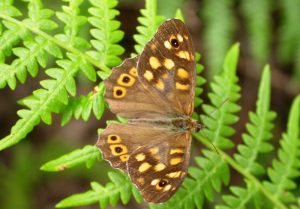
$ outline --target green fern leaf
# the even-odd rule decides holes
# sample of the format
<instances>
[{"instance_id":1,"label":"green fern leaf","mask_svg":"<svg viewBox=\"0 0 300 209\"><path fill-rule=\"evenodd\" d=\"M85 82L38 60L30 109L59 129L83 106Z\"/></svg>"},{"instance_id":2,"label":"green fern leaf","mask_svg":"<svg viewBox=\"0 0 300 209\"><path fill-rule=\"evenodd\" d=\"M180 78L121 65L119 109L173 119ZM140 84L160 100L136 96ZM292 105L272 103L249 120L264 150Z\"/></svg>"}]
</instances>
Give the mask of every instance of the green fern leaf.
<instances>
[{"instance_id":1,"label":"green fern leaf","mask_svg":"<svg viewBox=\"0 0 300 209\"><path fill-rule=\"evenodd\" d=\"M248 133L242 135L244 144L238 146L239 155L237 153L234 157L238 163L244 167L245 171L250 172L256 175L260 175L264 173L264 167L258 163L257 160L259 153L266 153L272 151L272 145L268 142L272 137L272 132L273 126L272 122L276 115L274 112L270 111L270 103L271 79L269 66L266 66L263 71L263 73L259 89L258 98L256 106L256 113L250 112L249 117L251 122L246 125Z\"/></svg>"},{"instance_id":2,"label":"green fern leaf","mask_svg":"<svg viewBox=\"0 0 300 209\"><path fill-rule=\"evenodd\" d=\"M99 202L100 208L106 208L108 204L112 205L114 208L118 202L120 198L123 204L127 204L133 194L137 202L141 203L142 199L141 197L137 192L135 187L131 183L128 177L123 174L119 172L109 172L108 174L111 182L103 186L95 182L91 183L92 190L79 194L73 195L59 202L56 206L57 208L74 207L89 205Z\"/></svg>"},{"instance_id":3,"label":"green fern leaf","mask_svg":"<svg viewBox=\"0 0 300 209\"><path fill-rule=\"evenodd\" d=\"M226 0L221 3L216 0L204 0L202 8L201 6L200 14L202 17L205 24L204 29L204 42L207 48L208 72L208 76L210 80L214 75L218 74L221 70L224 55L232 43L232 38L236 23L234 17L232 13L232 9L234 2L233 0Z\"/></svg>"},{"instance_id":4,"label":"green fern leaf","mask_svg":"<svg viewBox=\"0 0 300 209\"><path fill-rule=\"evenodd\" d=\"M92 46L97 50L89 51L88 54L95 59L100 60L100 62L110 67L116 66L121 63L120 55L124 53L124 48L117 44L124 36L124 31L119 30L120 22L113 19L120 14L118 10L114 9L118 2L115 0L90 0L93 7L89 8L89 12L92 16L87 19L94 28L90 30L91 35L96 39L92 40L91 41Z\"/></svg>"},{"instance_id":5,"label":"green fern leaf","mask_svg":"<svg viewBox=\"0 0 300 209\"><path fill-rule=\"evenodd\" d=\"M224 62L222 75L216 76L213 83L211 84L212 92L208 94L210 101L212 105L202 105L203 110L206 115L202 117L203 119L203 123L206 128L201 131L201 135L202 135L210 139L211 143L218 147L222 149L227 149L233 147L233 143L228 138L234 134L234 129L229 126L232 125L238 121L238 117L233 113L237 113L241 108L235 103L240 97L239 90L240 92L240 88L237 84L238 79L236 75L236 69L239 51L239 45L235 44L229 51L226 56Z\"/></svg>"},{"instance_id":6,"label":"green fern leaf","mask_svg":"<svg viewBox=\"0 0 300 209\"><path fill-rule=\"evenodd\" d=\"M269 208L266 203L258 189L252 182L246 182L248 187L244 188L234 186L230 187L230 191L234 194L232 195L224 195L223 198L224 202L228 205L220 205L216 206L216 209L238 209L255 208L260 209L258 208L263 208L267 209Z\"/></svg>"},{"instance_id":7,"label":"green fern leaf","mask_svg":"<svg viewBox=\"0 0 300 209\"><path fill-rule=\"evenodd\" d=\"M145 9L141 9L141 13L143 16L138 18L138 22L142 25L137 27L137 30L139 34L134 35L133 37L137 44L134 47L137 53L140 54L142 51L146 43L152 38L156 31L158 27L162 22L165 18L157 15L157 1L155 0L146 0L145 5L146 3Z\"/></svg>"},{"instance_id":8,"label":"green fern leaf","mask_svg":"<svg viewBox=\"0 0 300 209\"><path fill-rule=\"evenodd\" d=\"M96 161L101 159L100 153L97 147L89 145L88 145L80 149L75 150L56 159L50 161L46 163L40 168L41 170L51 172L56 171L62 171L66 169L74 167L84 163L86 164L87 168L90 168Z\"/></svg>"},{"instance_id":9,"label":"green fern leaf","mask_svg":"<svg viewBox=\"0 0 300 209\"><path fill-rule=\"evenodd\" d=\"M271 23L272 2L267 0L263 1L242 1L241 8L243 16L245 16L246 23L250 45L250 49L255 60L260 64L266 62L270 54L271 34L271 26L270 21ZM255 11L255 13L252 12Z\"/></svg>"},{"instance_id":10,"label":"green fern leaf","mask_svg":"<svg viewBox=\"0 0 300 209\"><path fill-rule=\"evenodd\" d=\"M275 198L279 199L284 202L292 202L296 199L293 193L289 191L295 189L297 184L294 179L300 176L299 168L300 168L299 158L300 136L299 132L300 122L300 96L297 96L293 102L289 115L286 134L284 133L280 142L281 147L278 152L278 159L272 161L272 167L268 169L268 175L271 181L269 182L264 182L264 186L271 192L272 192Z\"/></svg>"},{"instance_id":11,"label":"green fern leaf","mask_svg":"<svg viewBox=\"0 0 300 209\"><path fill-rule=\"evenodd\" d=\"M3 0L1 1L0 2L0 13L6 15L13 17L21 16L23 14L14 6L13 5L13 1L11 0Z\"/></svg>"}]
</instances>

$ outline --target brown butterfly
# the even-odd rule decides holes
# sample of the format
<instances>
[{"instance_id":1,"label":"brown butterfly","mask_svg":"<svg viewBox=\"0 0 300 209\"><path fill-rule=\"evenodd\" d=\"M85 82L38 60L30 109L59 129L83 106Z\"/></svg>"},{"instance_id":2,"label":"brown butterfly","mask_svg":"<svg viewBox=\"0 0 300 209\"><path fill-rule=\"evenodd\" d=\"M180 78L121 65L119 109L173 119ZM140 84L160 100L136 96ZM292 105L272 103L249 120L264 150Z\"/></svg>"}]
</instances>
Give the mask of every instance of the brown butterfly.
<instances>
[{"instance_id":1,"label":"brown butterfly","mask_svg":"<svg viewBox=\"0 0 300 209\"><path fill-rule=\"evenodd\" d=\"M190 118L194 108L195 68L195 58L193 45L191 37L186 26L181 20L172 19L164 22L153 37L146 45L140 55L134 58L125 60L120 66L113 68L112 73L105 82L106 91L105 98L109 105L112 112L128 119L128 124L111 124L103 131L98 140L97 145L103 153L103 157L110 162L113 167L121 169L128 174L133 182L137 187L146 201L156 203L166 202L176 191L186 175L190 157L191 133L201 126Z\"/></svg>"}]
</instances>

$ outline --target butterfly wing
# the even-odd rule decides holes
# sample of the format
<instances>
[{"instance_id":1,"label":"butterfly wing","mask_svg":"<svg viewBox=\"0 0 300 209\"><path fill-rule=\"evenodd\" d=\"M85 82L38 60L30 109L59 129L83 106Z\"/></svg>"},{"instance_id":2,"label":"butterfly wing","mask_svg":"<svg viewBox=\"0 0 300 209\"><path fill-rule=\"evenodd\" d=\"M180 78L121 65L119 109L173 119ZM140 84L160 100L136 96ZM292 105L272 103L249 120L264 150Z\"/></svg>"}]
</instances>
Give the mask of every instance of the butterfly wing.
<instances>
[{"instance_id":1,"label":"butterfly wing","mask_svg":"<svg viewBox=\"0 0 300 209\"><path fill-rule=\"evenodd\" d=\"M101 151L105 160L109 161L112 166L127 172L127 168L126 164L129 157L134 151L143 145L158 140L164 140L165 136L170 136L173 134L167 128L159 127L154 126L150 124L110 124L100 135L96 145Z\"/></svg>"},{"instance_id":2,"label":"butterfly wing","mask_svg":"<svg viewBox=\"0 0 300 209\"><path fill-rule=\"evenodd\" d=\"M186 26L182 21L175 19L167 20L159 27L157 32L151 40L146 45L138 60L138 76L144 86L157 98L162 98L174 109L174 113L178 115L179 114L191 115L193 111L194 105L195 72L195 64L194 49L191 37Z\"/></svg>"},{"instance_id":3,"label":"butterfly wing","mask_svg":"<svg viewBox=\"0 0 300 209\"><path fill-rule=\"evenodd\" d=\"M171 135L165 135L166 138L159 143L144 146L139 148L132 152L128 160L127 164L129 176L140 191L142 195L147 202L160 203L167 201L178 189L187 173L187 169L188 167L190 154L191 134L189 133L174 133Z\"/></svg>"},{"instance_id":4,"label":"butterfly wing","mask_svg":"<svg viewBox=\"0 0 300 209\"><path fill-rule=\"evenodd\" d=\"M110 76L106 79L104 83L106 88L105 98L109 105L112 112L121 116L129 118L140 118L138 117L150 118L161 117L165 115L168 111L172 111L167 103L161 98L153 97L151 93L142 85L137 77L137 70L136 66L138 57L130 59L126 59L120 66L113 68Z\"/></svg>"}]
</instances>

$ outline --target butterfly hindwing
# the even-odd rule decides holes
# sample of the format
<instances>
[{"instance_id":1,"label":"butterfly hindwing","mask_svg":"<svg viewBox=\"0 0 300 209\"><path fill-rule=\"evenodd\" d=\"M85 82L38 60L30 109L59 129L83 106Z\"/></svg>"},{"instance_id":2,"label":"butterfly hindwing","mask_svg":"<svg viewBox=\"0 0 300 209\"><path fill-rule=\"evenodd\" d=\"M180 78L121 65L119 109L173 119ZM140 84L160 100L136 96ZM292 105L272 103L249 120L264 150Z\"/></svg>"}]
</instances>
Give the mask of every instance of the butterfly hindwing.
<instances>
[{"instance_id":1,"label":"butterfly hindwing","mask_svg":"<svg viewBox=\"0 0 300 209\"><path fill-rule=\"evenodd\" d=\"M127 163L128 171L130 177L141 193L147 202L160 203L169 199L178 189L187 173L187 168L189 163L191 134L187 133L177 133L175 132L171 135L166 135L163 140L157 143L152 143L139 148L131 153Z\"/></svg>"},{"instance_id":2,"label":"butterfly hindwing","mask_svg":"<svg viewBox=\"0 0 300 209\"><path fill-rule=\"evenodd\" d=\"M158 29L157 32L151 40L146 45L139 58L137 67L138 69L138 74L139 78L145 87L152 90L150 92L164 99L174 109L173 113L191 115L193 111L193 103L195 83L195 55L191 37L185 24L180 20L173 19L165 21Z\"/></svg>"},{"instance_id":3,"label":"butterfly hindwing","mask_svg":"<svg viewBox=\"0 0 300 209\"><path fill-rule=\"evenodd\" d=\"M118 168L126 172L127 172L126 164L129 157L133 152L144 144L151 143L155 140L164 140L164 138L171 135L173 133L169 133L168 129L151 125L152 124L110 124L101 134L96 145L101 149L104 159L109 161L113 167Z\"/></svg>"}]
</instances>

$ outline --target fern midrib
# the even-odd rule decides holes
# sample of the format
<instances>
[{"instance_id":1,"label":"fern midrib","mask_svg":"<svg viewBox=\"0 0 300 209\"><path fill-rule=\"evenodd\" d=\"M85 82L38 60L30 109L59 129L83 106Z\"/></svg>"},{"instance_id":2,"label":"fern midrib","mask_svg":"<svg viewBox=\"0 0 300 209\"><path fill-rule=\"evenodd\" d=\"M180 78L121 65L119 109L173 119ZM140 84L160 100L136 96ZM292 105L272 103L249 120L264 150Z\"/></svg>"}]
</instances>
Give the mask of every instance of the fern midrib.
<instances>
[{"instance_id":1,"label":"fern midrib","mask_svg":"<svg viewBox=\"0 0 300 209\"><path fill-rule=\"evenodd\" d=\"M25 27L27 30L32 31L32 32L45 38L45 39L50 41L64 49L77 55L84 58L84 59L98 68L103 70L105 72L110 73L110 68L105 65L102 64L92 57L85 53L83 53L79 50L73 47L68 45L57 39L51 36L37 28L32 27L29 25L27 25L23 20L22 22L16 19L11 17L4 14L0 14L0 18L4 19L18 25L20 27Z\"/></svg>"},{"instance_id":2,"label":"fern midrib","mask_svg":"<svg viewBox=\"0 0 300 209\"><path fill-rule=\"evenodd\" d=\"M258 155L258 149L261 143L264 139L263 138L263 134L266 126L267 120L266 121L267 114L262 114L264 115L260 116L262 118L262 122L260 126L259 124L259 132L257 137L254 137L258 140L254 140L255 142L255 148L250 150L253 150L252 155L250 158L251 159L247 158L245 159L249 159L247 166L248 167L245 167L246 172L251 172L252 165L253 165Z\"/></svg>"},{"instance_id":3,"label":"fern midrib","mask_svg":"<svg viewBox=\"0 0 300 209\"><path fill-rule=\"evenodd\" d=\"M49 44L47 43L49 42L45 41L40 44L35 42L36 45L34 49L29 49L27 48L30 56L28 57L22 57L17 60L17 62L13 62L13 64L9 66L8 70L6 70L10 72L6 72L0 71L0 82L3 81L7 81L10 79L8 78L14 77L16 73L18 70L26 67L28 63L29 62L37 56L40 52L44 50L44 47Z\"/></svg>"},{"instance_id":4,"label":"fern midrib","mask_svg":"<svg viewBox=\"0 0 300 209\"><path fill-rule=\"evenodd\" d=\"M29 130L31 126L34 127L34 120L39 119L43 112L45 112L46 108L48 108L47 104L51 102L54 97L54 100L57 96L56 95L60 90L60 89L64 87L64 83L66 83L70 75L78 71L78 68L77 63L71 62L77 67L71 67L69 68L73 70L67 71L68 72L67 76L63 77L62 77L61 81L58 82L57 88L51 91L47 89L48 94L49 92L49 97L43 97L47 99L42 102L44 103L38 103L41 105L37 105L38 109L30 109L30 111L34 113L28 118L23 118L18 120L17 122L18 124L18 121L23 121L24 125L22 125L20 129L19 128L17 132L12 132L6 137L0 140L0 150L1 150L12 145L16 143L22 139L22 137L17 137L20 135L27 132L27 130ZM4 147L3 144L7 144Z\"/></svg>"}]
</instances>

